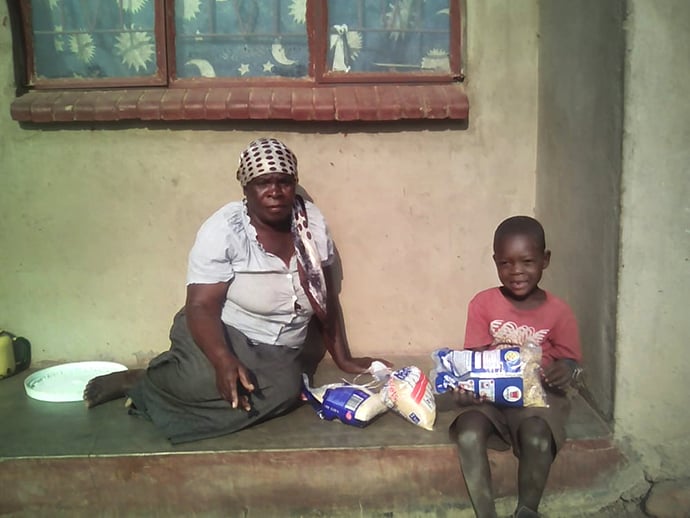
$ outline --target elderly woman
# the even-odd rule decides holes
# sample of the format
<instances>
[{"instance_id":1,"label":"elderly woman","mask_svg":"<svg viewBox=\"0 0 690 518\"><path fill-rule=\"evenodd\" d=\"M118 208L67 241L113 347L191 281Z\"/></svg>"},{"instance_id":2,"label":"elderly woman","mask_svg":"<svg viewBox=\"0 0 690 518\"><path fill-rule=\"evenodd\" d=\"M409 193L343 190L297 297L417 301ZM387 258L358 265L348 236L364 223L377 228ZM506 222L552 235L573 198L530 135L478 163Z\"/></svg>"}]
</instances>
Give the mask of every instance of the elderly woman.
<instances>
[{"instance_id":1,"label":"elderly woman","mask_svg":"<svg viewBox=\"0 0 690 518\"><path fill-rule=\"evenodd\" d=\"M284 413L295 406L300 396L302 367L301 354L310 320L315 316L325 345L339 368L348 373L365 373L373 358L352 358L344 339L337 291L331 288L330 266L333 260L334 248L324 218L316 206L297 195L298 170L296 156L281 142L270 137L253 141L241 154L237 176L243 188L245 200L226 204L201 226L189 255L186 304L174 319L170 334L171 348L153 359L146 370L132 370L93 378L85 388L84 397L89 407L127 395L131 413L145 416L163 431L173 444L228 434Z\"/></svg>"}]
</instances>

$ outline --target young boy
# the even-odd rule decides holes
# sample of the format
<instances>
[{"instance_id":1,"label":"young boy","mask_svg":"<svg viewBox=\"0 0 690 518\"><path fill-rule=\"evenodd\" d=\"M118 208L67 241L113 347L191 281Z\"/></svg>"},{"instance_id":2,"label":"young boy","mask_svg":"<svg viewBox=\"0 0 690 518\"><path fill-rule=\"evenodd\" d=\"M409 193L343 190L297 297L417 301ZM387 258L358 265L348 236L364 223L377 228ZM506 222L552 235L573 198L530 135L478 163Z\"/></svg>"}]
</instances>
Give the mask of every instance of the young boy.
<instances>
[{"instance_id":1,"label":"young boy","mask_svg":"<svg viewBox=\"0 0 690 518\"><path fill-rule=\"evenodd\" d=\"M451 436L457 443L459 458L464 479L476 516L480 518L496 516L487 448L505 450L511 447L519 460L518 477L518 502L514 517L538 517L537 511L552 463L565 440L565 423L571 406L565 391L580 373L581 350L577 322L567 303L538 287L543 271L549 264L551 253L546 249L543 226L536 220L525 216L514 216L503 221L494 232L493 256L501 286L482 291L473 298L468 308L464 349L485 350L507 345L521 345L529 338L542 347L542 363L543 383L547 391L548 407L499 408L461 389L453 390L453 400L461 409L451 428Z\"/></svg>"}]
</instances>

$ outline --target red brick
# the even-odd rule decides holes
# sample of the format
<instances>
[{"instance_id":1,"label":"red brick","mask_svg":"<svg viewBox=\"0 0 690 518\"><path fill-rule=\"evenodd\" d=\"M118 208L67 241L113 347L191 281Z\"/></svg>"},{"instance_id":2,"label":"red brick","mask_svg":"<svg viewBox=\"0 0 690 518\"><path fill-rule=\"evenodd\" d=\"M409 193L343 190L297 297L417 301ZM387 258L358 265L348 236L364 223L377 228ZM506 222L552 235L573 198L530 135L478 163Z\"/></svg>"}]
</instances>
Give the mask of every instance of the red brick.
<instances>
[{"instance_id":1,"label":"red brick","mask_svg":"<svg viewBox=\"0 0 690 518\"><path fill-rule=\"evenodd\" d=\"M209 91L205 89L187 89L183 104L183 114L185 119L192 120L204 119L205 115L205 101Z\"/></svg>"},{"instance_id":2,"label":"red brick","mask_svg":"<svg viewBox=\"0 0 690 518\"><path fill-rule=\"evenodd\" d=\"M314 106L313 102L314 96L312 88L296 88L291 91L292 103L292 119L300 121L314 120Z\"/></svg>"},{"instance_id":3,"label":"red brick","mask_svg":"<svg viewBox=\"0 0 690 518\"><path fill-rule=\"evenodd\" d=\"M448 105L448 117L454 119L467 119L469 114L469 104L468 99L461 85L457 84L445 86L448 93L449 102Z\"/></svg>"},{"instance_id":4,"label":"red brick","mask_svg":"<svg viewBox=\"0 0 690 518\"><path fill-rule=\"evenodd\" d=\"M378 92L379 103L378 110L378 118L383 121L398 120L400 119L402 113L400 100L398 94L398 86L394 85L383 85L375 87Z\"/></svg>"},{"instance_id":5,"label":"red brick","mask_svg":"<svg viewBox=\"0 0 690 518\"><path fill-rule=\"evenodd\" d=\"M137 104L137 111L141 120L159 120L161 117L161 100L162 96L165 92L165 89L156 90L156 89L143 90L144 92Z\"/></svg>"},{"instance_id":6,"label":"red brick","mask_svg":"<svg viewBox=\"0 0 690 518\"><path fill-rule=\"evenodd\" d=\"M270 119L271 112L272 90L268 88L253 88L250 90L248 108L249 106L249 118L254 119L264 119L262 120Z\"/></svg>"},{"instance_id":7,"label":"red brick","mask_svg":"<svg viewBox=\"0 0 690 518\"><path fill-rule=\"evenodd\" d=\"M229 96L229 89L225 88L213 88L208 91L205 102L205 118L208 120L219 120L228 118L226 106L226 103Z\"/></svg>"},{"instance_id":8,"label":"red brick","mask_svg":"<svg viewBox=\"0 0 690 518\"><path fill-rule=\"evenodd\" d=\"M335 119L341 121L350 121L359 119L359 108L355 94L356 87L350 86L342 86L335 89L335 93L334 97L335 103Z\"/></svg>"},{"instance_id":9,"label":"red brick","mask_svg":"<svg viewBox=\"0 0 690 518\"><path fill-rule=\"evenodd\" d=\"M180 120L184 119L184 108L183 103L186 91L183 89L168 89L163 96L161 100L161 119L168 120Z\"/></svg>"},{"instance_id":10,"label":"red brick","mask_svg":"<svg viewBox=\"0 0 690 518\"><path fill-rule=\"evenodd\" d=\"M42 92L41 95L35 96L30 108L31 118L32 122L53 122L54 120L53 105L59 96L61 92Z\"/></svg>"},{"instance_id":11,"label":"red brick","mask_svg":"<svg viewBox=\"0 0 690 518\"><path fill-rule=\"evenodd\" d=\"M379 109L381 101L378 97L378 93L375 86L362 86L354 88L355 95L358 111L358 120L379 120Z\"/></svg>"},{"instance_id":12,"label":"red brick","mask_svg":"<svg viewBox=\"0 0 690 518\"><path fill-rule=\"evenodd\" d=\"M57 122L73 122L75 119L75 106L81 95L81 91L65 91L55 102L53 105L53 110L54 120Z\"/></svg>"},{"instance_id":13,"label":"red brick","mask_svg":"<svg viewBox=\"0 0 690 518\"><path fill-rule=\"evenodd\" d=\"M330 121L335 120L335 108L334 89L331 87L323 87L321 88L317 87L313 89L314 120L326 120Z\"/></svg>"},{"instance_id":14,"label":"red brick","mask_svg":"<svg viewBox=\"0 0 690 518\"><path fill-rule=\"evenodd\" d=\"M292 94L293 88L287 87L275 87L272 92L272 97L270 105L270 118L275 119L290 119L292 115Z\"/></svg>"},{"instance_id":15,"label":"red brick","mask_svg":"<svg viewBox=\"0 0 690 518\"><path fill-rule=\"evenodd\" d=\"M241 87L239 88L234 88L230 89L230 96L227 101L227 118L232 119L249 119L249 106L251 89L247 87Z\"/></svg>"},{"instance_id":16,"label":"red brick","mask_svg":"<svg viewBox=\"0 0 690 518\"><path fill-rule=\"evenodd\" d=\"M448 97L445 87L441 85L431 85L424 88L425 105L427 106L427 110L426 117L436 119L444 119L448 117Z\"/></svg>"},{"instance_id":17,"label":"red brick","mask_svg":"<svg viewBox=\"0 0 690 518\"><path fill-rule=\"evenodd\" d=\"M117 120L118 116L116 108L118 100L124 93L120 91L105 91L98 94L94 101L94 120L103 121L110 121Z\"/></svg>"},{"instance_id":18,"label":"red brick","mask_svg":"<svg viewBox=\"0 0 690 518\"><path fill-rule=\"evenodd\" d=\"M420 91L414 86L400 86L398 92L401 104L401 117L407 119L422 119L425 115L425 107L423 101L419 96Z\"/></svg>"},{"instance_id":19,"label":"red brick","mask_svg":"<svg viewBox=\"0 0 690 518\"><path fill-rule=\"evenodd\" d=\"M140 99L144 96L144 90L125 90L116 102L116 109L117 117L119 120L136 119L140 118L138 108Z\"/></svg>"},{"instance_id":20,"label":"red brick","mask_svg":"<svg viewBox=\"0 0 690 518\"><path fill-rule=\"evenodd\" d=\"M83 92L79 97L74 104L74 120L83 122L94 121L95 103L97 92Z\"/></svg>"},{"instance_id":21,"label":"red brick","mask_svg":"<svg viewBox=\"0 0 690 518\"><path fill-rule=\"evenodd\" d=\"M11 104L10 111L12 119L18 121L24 122L27 121L31 121L31 102L32 97L30 93L15 99Z\"/></svg>"},{"instance_id":22,"label":"red brick","mask_svg":"<svg viewBox=\"0 0 690 518\"><path fill-rule=\"evenodd\" d=\"M154 120L290 119L303 121L310 120L328 121L422 119L467 119L469 108L468 99L461 84L439 85L386 85L306 86L300 84L293 87L253 87L174 89L159 88L103 91L32 91L15 100L10 108L14 120L39 122L104 121L129 119Z\"/></svg>"}]
</instances>

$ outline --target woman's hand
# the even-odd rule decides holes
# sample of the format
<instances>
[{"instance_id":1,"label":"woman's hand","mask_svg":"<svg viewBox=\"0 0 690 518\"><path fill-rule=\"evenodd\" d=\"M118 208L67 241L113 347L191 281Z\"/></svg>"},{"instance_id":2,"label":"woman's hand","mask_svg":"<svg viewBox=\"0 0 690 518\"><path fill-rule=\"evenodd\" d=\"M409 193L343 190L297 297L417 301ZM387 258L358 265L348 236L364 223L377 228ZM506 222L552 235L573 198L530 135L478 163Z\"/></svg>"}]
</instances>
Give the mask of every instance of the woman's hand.
<instances>
[{"instance_id":1,"label":"woman's hand","mask_svg":"<svg viewBox=\"0 0 690 518\"><path fill-rule=\"evenodd\" d=\"M384 359L368 357L357 357L355 358L350 358L346 360L342 360L341 364L338 365L340 369L350 374L359 374L366 373L373 362L378 361L390 368L394 367L392 363Z\"/></svg>"},{"instance_id":2,"label":"woman's hand","mask_svg":"<svg viewBox=\"0 0 690 518\"><path fill-rule=\"evenodd\" d=\"M186 321L195 342L204 353L214 367L216 378L216 386L221 397L230 402L233 408L241 408L249 412L251 408L247 394L254 390L249 371L232 353L226 342L224 325L221 318L222 307L226 298L229 282L212 284L192 284L187 287L186 315Z\"/></svg>"},{"instance_id":3,"label":"woman's hand","mask_svg":"<svg viewBox=\"0 0 690 518\"><path fill-rule=\"evenodd\" d=\"M568 360L560 359L555 361L543 370L543 378L544 382L548 388L555 389L562 392L565 392L571 384L573 378L574 368Z\"/></svg>"},{"instance_id":4,"label":"woman's hand","mask_svg":"<svg viewBox=\"0 0 690 518\"><path fill-rule=\"evenodd\" d=\"M215 367L216 377L216 386L221 396L231 404L233 408L240 408L246 411L251 411L251 406L247 393L252 393L255 387L251 381L249 372L243 364L235 358L228 358Z\"/></svg>"}]
</instances>

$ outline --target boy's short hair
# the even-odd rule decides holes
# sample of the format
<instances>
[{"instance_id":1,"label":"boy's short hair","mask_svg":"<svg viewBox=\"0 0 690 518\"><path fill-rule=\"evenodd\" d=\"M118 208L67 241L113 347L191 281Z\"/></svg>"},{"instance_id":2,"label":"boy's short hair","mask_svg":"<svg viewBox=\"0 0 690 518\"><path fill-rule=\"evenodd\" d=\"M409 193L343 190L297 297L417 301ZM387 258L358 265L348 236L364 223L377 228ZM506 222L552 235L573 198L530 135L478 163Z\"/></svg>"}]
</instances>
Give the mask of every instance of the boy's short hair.
<instances>
[{"instance_id":1,"label":"boy's short hair","mask_svg":"<svg viewBox=\"0 0 690 518\"><path fill-rule=\"evenodd\" d=\"M546 249L545 238L545 233L542 225L534 218L527 216L514 216L503 220L496 229L494 234L493 247L495 251L498 242L509 236L520 235L525 235L533 238L542 251Z\"/></svg>"}]
</instances>

